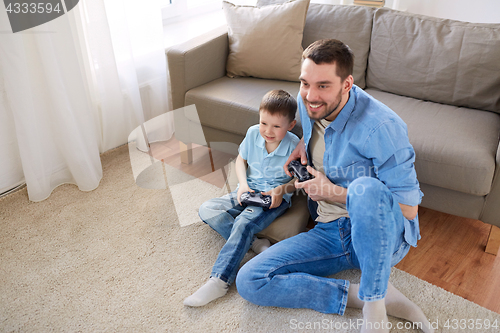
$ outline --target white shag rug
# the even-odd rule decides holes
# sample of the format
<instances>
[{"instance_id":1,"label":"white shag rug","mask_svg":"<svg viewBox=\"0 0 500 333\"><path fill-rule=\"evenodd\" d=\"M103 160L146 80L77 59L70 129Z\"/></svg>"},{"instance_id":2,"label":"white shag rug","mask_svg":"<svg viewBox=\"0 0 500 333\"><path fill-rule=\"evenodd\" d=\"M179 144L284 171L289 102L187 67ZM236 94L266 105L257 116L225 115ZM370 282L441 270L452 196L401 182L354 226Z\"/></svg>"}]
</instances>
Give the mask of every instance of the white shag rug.
<instances>
[{"instance_id":1,"label":"white shag rug","mask_svg":"<svg viewBox=\"0 0 500 333\"><path fill-rule=\"evenodd\" d=\"M223 194L224 190L166 167L157 168L167 180L165 185L155 189L140 188L134 179L127 147L122 147L102 155L104 176L99 187L91 192L82 192L72 185L59 186L48 199L39 203L28 202L26 189L0 199L0 332L291 332L357 332L356 324L361 315L360 310L348 309L344 316L328 315L305 309L288 309L256 306L242 299L233 285L226 296L200 308L183 307L182 301L206 281L214 261L223 243L223 238L198 219L197 210L202 201ZM397 269L393 269L390 282L421 307L431 322L438 326L436 332L500 332L499 328L484 328L487 322L500 324L500 315L461 298ZM347 271L335 277L359 280L359 271ZM394 326L412 327L409 323L390 318ZM418 330L402 328L392 332L418 332ZM464 328L462 319L470 326L474 319L474 329ZM149 176L151 181L156 182L158 173L154 173ZM248 261L254 254L250 251L243 261ZM143 185L148 182L137 177L137 182ZM478 330L477 322L484 326Z\"/></svg>"}]
</instances>

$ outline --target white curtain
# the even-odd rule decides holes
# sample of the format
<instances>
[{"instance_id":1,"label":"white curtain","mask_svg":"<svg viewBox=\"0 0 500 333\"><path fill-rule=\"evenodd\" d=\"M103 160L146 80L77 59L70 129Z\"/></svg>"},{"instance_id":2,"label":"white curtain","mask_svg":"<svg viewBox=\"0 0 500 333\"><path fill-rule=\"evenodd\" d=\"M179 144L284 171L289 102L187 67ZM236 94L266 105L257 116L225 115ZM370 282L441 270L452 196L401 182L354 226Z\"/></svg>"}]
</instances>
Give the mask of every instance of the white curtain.
<instances>
[{"instance_id":1,"label":"white curtain","mask_svg":"<svg viewBox=\"0 0 500 333\"><path fill-rule=\"evenodd\" d=\"M12 34L4 7L0 7L0 193L24 180L27 185L30 201L40 201L48 197L54 188L63 183L76 184L80 190L87 191L96 189L103 174L98 154L126 143L128 136L132 130L145 121L168 111L166 62L163 43L160 1L111 0L84 0L68 13L54 20L23 32ZM169 131L164 131L164 140L172 135L174 124L170 124Z\"/></svg>"}]
</instances>

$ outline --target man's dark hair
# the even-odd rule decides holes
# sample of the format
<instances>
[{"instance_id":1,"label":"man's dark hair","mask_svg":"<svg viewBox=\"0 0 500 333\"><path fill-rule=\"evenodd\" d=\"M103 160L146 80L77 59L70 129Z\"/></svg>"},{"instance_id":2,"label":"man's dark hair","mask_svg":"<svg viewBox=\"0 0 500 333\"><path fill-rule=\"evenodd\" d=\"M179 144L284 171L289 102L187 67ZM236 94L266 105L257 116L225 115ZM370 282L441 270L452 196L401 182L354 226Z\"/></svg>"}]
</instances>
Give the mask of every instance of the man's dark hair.
<instances>
[{"instance_id":1,"label":"man's dark hair","mask_svg":"<svg viewBox=\"0 0 500 333\"><path fill-rule=\"evenodd\" d=\"M318 65L323 64L336 64L336 74L344 81L347 77L353 73L354 59L354 55L349 46L338 40L332 39L323 39L314 42L305 49L302 56L303 60L310 59Z\"/></svg>"},{"instance_id":2,"label":"man's dark hair","mask_svg":"<svg viewBox=\"0 0 500 333\"><path fill-rule=\"evenodd\" d=\"M259 112L263 110L267 111L272 115L278 114L288 118L289 122L292 122L295 118L297 107L297 103L294 97L287 92L283 90L272 90L265 94L262 100L259 108Z\"/></svg>"}]
</instances>

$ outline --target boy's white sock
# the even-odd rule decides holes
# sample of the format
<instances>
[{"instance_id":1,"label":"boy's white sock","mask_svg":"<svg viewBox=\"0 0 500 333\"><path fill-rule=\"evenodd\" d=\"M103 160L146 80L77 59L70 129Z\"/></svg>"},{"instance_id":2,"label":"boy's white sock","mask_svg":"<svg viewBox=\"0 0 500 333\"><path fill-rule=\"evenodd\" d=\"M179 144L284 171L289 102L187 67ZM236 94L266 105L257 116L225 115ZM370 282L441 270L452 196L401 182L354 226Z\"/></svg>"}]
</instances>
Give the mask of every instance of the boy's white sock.
<instances>
[{"instance_id":1,"label":"boy's white sock","mask_svg":"<svg viewBox=\"0 0 500 333\"><path fill-rule=\"evenodd\" d=\"M225 282L220 279L215 277L211 277L208 282L201 287L192 295L188 297L183 301L184 305L196 307L203 306L216 299L225 295L227 292L229 285Z\"/></svg>"},{"instance_id":2,"label":"boy's white sock","mask_svg":"<svg viewBox=\"0 0 500 333\"><path fill-rule=\"evenodd\" d=\"M254 237L253 242L251 248L256 254L258 254L264 251L270 247L271 245L270 241L268 239L264 238L260 239L256 237Z\"/></svg>"}]
</instances>

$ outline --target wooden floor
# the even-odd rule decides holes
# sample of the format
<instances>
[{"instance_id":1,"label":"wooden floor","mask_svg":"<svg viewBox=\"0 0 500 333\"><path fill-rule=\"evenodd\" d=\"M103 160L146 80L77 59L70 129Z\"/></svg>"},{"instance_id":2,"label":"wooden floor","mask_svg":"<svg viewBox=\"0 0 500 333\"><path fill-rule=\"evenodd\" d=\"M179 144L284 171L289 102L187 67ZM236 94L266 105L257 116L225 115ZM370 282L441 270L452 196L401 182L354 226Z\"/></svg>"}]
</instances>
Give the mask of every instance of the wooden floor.
<instances>
[{"instance_id":1,"label":"wooden floor","mask_svg":"<svg viewBox=\"0 0 500 333\"><path fill-rule=\"evenodd\" d=\"M396 267L432 284L471 301L495 312L500 313L500 257L484 252L489 232L490 226L477 220L462 218L420 207L419 212L419 219L422 239L418 243L417 248L412 248L409 253Z\"/></svg>"},{"instance_id":2,"label":"wooden floor","mask_svg":"<svg viewBox=\"0 0 500 333\"><path fill-rule=\"evenodd\" d=\"M495 256L484 252L489 231L489 226L477 220L462 218L420 207L419 216L422 239L418 242L418 248L412 248L407 256L396 267L432 284L471 301L495 312L500 313L500 256ZM190 166L180 162L179 144L174 138L167 142L159 143L152 146L153 156L187 173L220 187L224 186L224 180L220 173L212 172L211 161L206 147L197 146L193 148L193 162ZM224 165L231 156L220 152L212 151L215 170Z\"/></svg>"}]
</instances>

